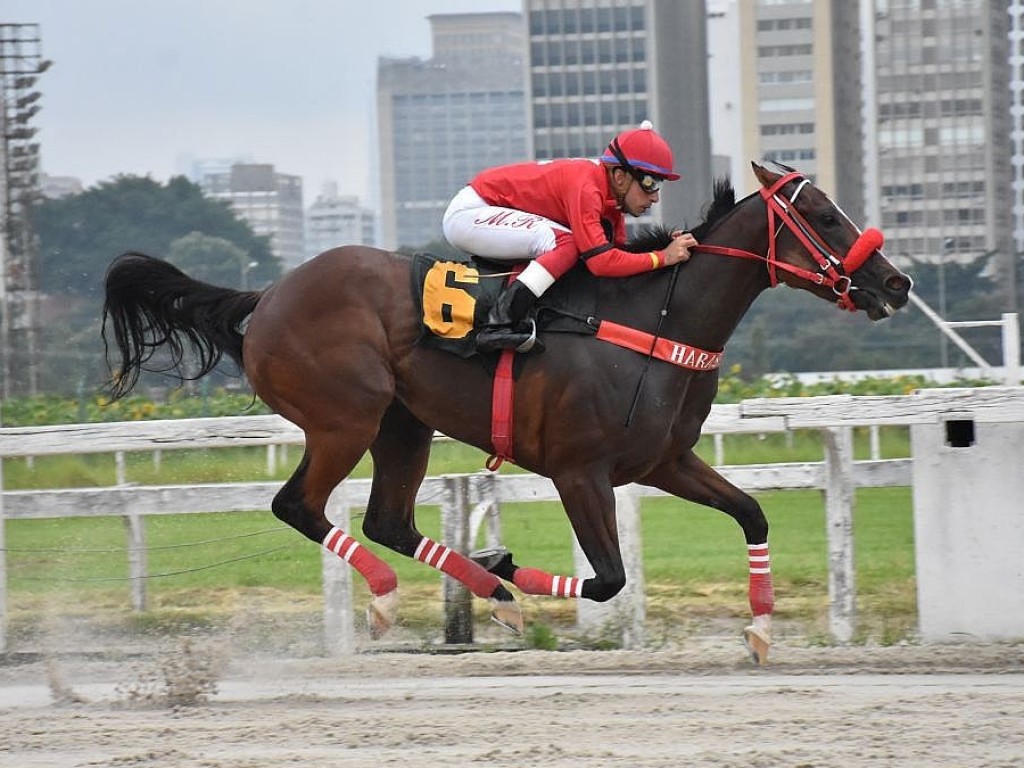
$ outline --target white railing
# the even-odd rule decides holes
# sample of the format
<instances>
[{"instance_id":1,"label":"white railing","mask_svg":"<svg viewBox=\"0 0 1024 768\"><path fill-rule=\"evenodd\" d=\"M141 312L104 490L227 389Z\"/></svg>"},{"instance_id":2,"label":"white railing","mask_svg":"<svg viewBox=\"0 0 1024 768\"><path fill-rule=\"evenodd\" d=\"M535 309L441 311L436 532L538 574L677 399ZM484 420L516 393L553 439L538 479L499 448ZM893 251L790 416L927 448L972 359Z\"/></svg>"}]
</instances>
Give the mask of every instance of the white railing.
<instances>
[{"instance_id":1,"label":"white railing","mask_svg":"<svg viewBox=\"0 0 1024 768\"><path fill-rule=\"evenodd\" d=\"M138 486L125 482L124 452L250 446L303 444L302 431L278 416L240 417L66 425L0 429L0 652L6 649L6 555L3 520L118 515L126 520L132 605L138 610L145 609L147 575L144 519L147 515L226 511L266 511L281 482L222 483L186 486ZM855 487L910 485L910 459L853 461L851 423L871 423L868 413L854 417L836 411L838 404L867 399L879 408L887 398L808 398L828 402L831 417L812 421L824 433L825 459L821 462L716 467L732 483L750 492L784 489L821 489L825 493L829 549L830 626L835 639L845 642L853 637L855 596L853 575L852 492ZM479 473L426 478L419 492L416 503L441 505L444 543L463 550L470 548L483 525L490 544L500 541L500 503L558 500L553 484L548 479L526 474ZM115 453L117 470L116 486L106 488L3 491L2 458L85 453ZM768 414L757 412L782 406L787 400L764 400L729 406L714 406L703 432L715 436L716 463L722 463L722 434L783 432L792 426L793 414L785 410ZM323 553L325 644L329 652L340 653L354 647L350 571L334 556ZM445 577L446 637L459 643L472 639L468 597L462 587ZM333 523L347 529L350 508L362 509L368 501L370 480L346 480L332 496L327 512ZM666 495L652 488L629 486L618 493L621 538L635 528L636 498ZM642 584L642 565L637 561L626 576L634 584ZM643 593L627 592L628 598L642 603ZM580 606L592 615L601 608ZM879 423L907 423L884 418ZM635 604L631 615L643 616Z\"/></svg>"}]
</instances>

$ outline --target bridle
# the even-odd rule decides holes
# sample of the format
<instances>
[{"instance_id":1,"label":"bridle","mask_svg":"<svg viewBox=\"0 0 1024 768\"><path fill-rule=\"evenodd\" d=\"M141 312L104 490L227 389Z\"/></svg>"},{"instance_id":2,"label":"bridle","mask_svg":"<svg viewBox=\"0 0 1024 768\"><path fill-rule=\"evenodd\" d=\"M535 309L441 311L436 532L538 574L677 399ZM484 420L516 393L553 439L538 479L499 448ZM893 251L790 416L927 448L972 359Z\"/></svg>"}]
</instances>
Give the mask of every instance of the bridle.
<instances>
[{"instance_id":1,"label":"bridle","mask_svg":"<svg viewBox=\"0 0 1024 768\"><path fill-rule=\"evenodd\" d=\"M884 239L880 230L869 228L861 233L845 255L841 255L826 243L794 206L797 198L810 181L797 171L782 175L771 187L762 187L759 192L767 207L768 256L726 246L698 245L693 250L766 262L771 287L778 285L777 270L782 270L815 284L831 288L837 297L837 306L848 311L857 311L849 292L853 289L851 275L860 268L871 254L882 247ZM777 238L784 226L796 237L818 264L818 271L813 271L778 260L777 249ZM781 189L790 182L796 182L796 188L786 201L781 195Z\"/></svg>"}]
</instances>

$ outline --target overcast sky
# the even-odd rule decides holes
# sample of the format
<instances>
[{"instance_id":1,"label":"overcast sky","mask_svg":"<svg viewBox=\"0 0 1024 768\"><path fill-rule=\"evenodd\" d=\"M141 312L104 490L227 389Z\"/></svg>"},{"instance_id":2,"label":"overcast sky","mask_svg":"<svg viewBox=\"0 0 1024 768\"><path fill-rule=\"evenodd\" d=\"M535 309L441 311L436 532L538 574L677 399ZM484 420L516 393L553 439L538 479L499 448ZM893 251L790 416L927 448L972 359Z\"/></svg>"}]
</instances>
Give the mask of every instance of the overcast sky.
<instances>
[{"instance_id":1,"label":"overcast sky","mask_svg":"<svg viewBox=\"0 0 1024 768\"><path fill-rule=\"evenodd\" d=\"M243 158L274 164L279 172L303 176L306 204L313 200L325 181L337 181L341 194L356 194L371 204L376 65L378 56L431 56L428 14L521 10L521 0L145 0L1 0L1 23L40 23L43 56L55 63L40 79L43 109L34 119L45 173L75 176L88 186L122 173L149 175L160 181L186 169L187 158Z\"/></svg>"}]
</instances>

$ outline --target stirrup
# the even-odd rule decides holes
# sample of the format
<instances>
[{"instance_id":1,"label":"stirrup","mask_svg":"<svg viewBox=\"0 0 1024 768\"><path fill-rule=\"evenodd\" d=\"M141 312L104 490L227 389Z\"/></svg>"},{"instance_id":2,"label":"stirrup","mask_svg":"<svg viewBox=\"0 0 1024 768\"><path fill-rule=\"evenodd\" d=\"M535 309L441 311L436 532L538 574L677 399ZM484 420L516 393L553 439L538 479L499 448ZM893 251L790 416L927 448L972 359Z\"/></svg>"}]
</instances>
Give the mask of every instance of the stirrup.
<instances>
[{"instance_id":1,"label":"stirrup","mask_svg":"<svg viewBox=\"0 0 1024 768\"><path fill-rule=\"evenodd\" d=\"M528 321L530 325L530 337L516 347L514 351L517 353L525 353L531 351L537 343L537 325L535 319L531 317Z\"/></svg>"}]
</instances>

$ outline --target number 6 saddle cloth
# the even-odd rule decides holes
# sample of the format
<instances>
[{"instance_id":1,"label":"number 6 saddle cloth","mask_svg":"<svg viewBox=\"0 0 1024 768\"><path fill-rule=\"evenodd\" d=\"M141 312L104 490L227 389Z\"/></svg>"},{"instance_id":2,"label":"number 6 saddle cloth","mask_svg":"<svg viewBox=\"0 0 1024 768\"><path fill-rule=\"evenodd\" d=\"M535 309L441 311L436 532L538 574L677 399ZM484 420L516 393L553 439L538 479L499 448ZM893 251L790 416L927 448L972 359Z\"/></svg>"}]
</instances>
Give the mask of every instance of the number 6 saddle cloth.
<instances>
[{"instance_id":1,"label":"number 6 saddle cloth","mask_svg":"<svg viewBox=\"0 0 1024 768\"><path fill-rule=\"evenodd\" d=\"M476 356L475 340L477 329L485 324L491 307L506 284L516 264L512 262L498 263L484 260L444 261L424 252L412 256L412 293L420 311L421 333L417 343L467 357ZM593 335L596 331L593 318L594 293L591 281L578 279L578 266L556 283L557 291L549 291L538 303L536 315L539 330Z\"/></svg>"}]
</instances>

